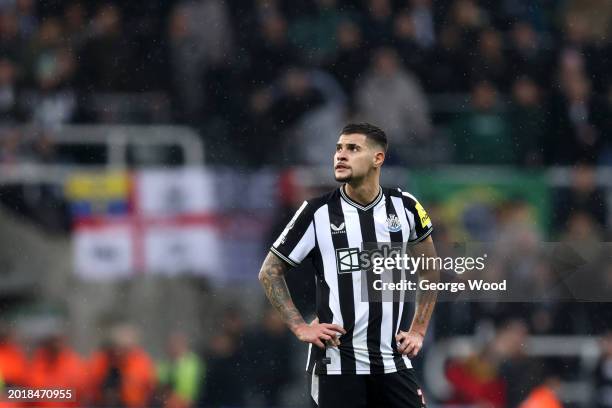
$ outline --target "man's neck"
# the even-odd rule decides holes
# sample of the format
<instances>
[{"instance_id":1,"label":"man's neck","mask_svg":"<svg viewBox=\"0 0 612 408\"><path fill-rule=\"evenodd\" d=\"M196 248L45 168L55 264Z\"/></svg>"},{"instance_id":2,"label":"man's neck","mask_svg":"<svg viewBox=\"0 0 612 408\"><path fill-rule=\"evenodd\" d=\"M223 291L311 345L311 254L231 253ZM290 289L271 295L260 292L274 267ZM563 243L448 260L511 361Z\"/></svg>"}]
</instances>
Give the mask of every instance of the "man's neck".
<instances>
[{"instance_id":1,"label":"man's neck","mask_svg":"<svg viewBox=\"0 0 612 408\"><path fill-rule=\"evenodd\" d=\"M374 201L378 195L380 190L380 186L377 180L370 182L362 182L358 184L352 183L354 184L346 183L345 186L345 191L349 198L354 201L362 205L367 205Z\"/></svg>"}]
</instances>

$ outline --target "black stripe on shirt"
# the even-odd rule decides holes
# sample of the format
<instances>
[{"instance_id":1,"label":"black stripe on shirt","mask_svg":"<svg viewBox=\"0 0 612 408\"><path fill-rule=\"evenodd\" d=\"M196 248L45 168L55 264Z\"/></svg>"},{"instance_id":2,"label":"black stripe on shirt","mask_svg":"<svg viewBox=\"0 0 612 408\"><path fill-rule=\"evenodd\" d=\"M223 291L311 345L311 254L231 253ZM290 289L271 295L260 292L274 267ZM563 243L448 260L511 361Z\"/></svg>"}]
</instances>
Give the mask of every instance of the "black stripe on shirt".
<instances>
[{"instance_id":1,"label":"black stripe on shirt","mask_svg":"<svg viewBox=\"0 0 612 408\"><path fill-rule=\"evenodd\" d=\"M370 362L370 374L384 374L384 366L382 356L380 349L381 339L382 303L378 301L369 300L369 314L367 332L367 343ZM361 229L362 243L376 243L377 239L373 214L373 208L366 211L358 211ZM372 273L366 273L368 288L373 287L373 282L375 278Z\"/></svg>"},{"instance_id":2,"label":"black stripe on shirt","mask_svg":"<svg viewBox=\"0 0 612 408\"><path fill-rule=\"evenodd\" d=\"M338 287L338 294L344 329L346 333L340 337L340 356L341 370L342 374L356 374L356 362L353 344L353 337L355 321L355 309L354 302L352 273L344 273L338 274L337 269L332 272L337 273ZM328 204L329 219L330 223L338 226L346 222L342 208L340 195L336 195ZM334 250L349 247L346 233L331 234Z\"/></svg>"},{"instance_id":3,"label":"black stripe on shirt","mask_svg":"<svg viewBox=\"0 0 612 408\"><path fill-rule=\"evenodd\" d=\"M400 291L393 291L393 315L391 341L394 362L397 370L408 369L402 357L397 348L397 345L395 337L399 330L398 323L399 314ZM387 217L390 217L391 215L398 216L390 195L386 196L386 207ZM403 246L403 234L402 230L395 232L389 231L391 243L397 243ZM393 283L399 283L401 279L401 269L393 269L392 273Z\"/></svg>"}]
</instances>

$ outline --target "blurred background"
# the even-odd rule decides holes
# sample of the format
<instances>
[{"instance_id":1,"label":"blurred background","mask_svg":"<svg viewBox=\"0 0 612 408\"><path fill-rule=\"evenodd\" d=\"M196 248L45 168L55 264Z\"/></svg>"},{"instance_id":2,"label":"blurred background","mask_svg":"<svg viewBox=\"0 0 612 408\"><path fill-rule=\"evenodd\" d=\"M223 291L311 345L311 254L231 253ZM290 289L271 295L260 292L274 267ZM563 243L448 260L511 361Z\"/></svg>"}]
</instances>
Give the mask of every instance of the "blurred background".
<instances>
[{"instance_id":1,"label":"blurred background","mask_svg":"<svg viewBox=\"0 0 612 408\"><path fill-rule=\"evenodd\" d=\"M302 201L333 187L331 160L339 131L347 121L371 121L386 129L392 147L383 174L383 184L402 187L420 198L434 223L434 242L497 241L512 261L498 267L506 276L549 279L551 266L536 256L539 241L596 243L610 240L612 200L612 2L608 0L213 0L140 2L0 0L0 386L68 387L78 391L75 406L114 407L306 407L305 345L298 342L268 307L256 276L269 246ZM553 296L530 303L440 303L423 351L415 363L430 407L612 407L612 319L609 303L560 302ZM315 293L310 265L291 270L287 281L305 318L312 319ZM612 286L612 262L604 262L594 278ZM1 406L21 406L4 400Z\"/></svg>"}]
</instances>

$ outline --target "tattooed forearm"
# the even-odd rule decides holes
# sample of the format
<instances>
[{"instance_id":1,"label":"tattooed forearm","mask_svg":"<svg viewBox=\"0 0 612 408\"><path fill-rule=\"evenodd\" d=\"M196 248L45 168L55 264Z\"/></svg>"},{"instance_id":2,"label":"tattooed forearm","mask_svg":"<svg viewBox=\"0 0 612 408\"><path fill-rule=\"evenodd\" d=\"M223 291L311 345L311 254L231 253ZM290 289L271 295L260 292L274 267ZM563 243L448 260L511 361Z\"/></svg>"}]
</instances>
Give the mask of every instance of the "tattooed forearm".
<instances>
[{"instance_id":1,"label":"tattooed forearm","mask_svg":"<svg viewBox=\"0 0 612 408\"><path fill-rule=\"evenodd\" d=\"M415 331L424 336L427 330L428 325L434 310L437 298L437 291L429 290L425 291L417 290L416 299L415 311L410 331ZM417 254L422 254L427 257L435 257L436 253L430 236L424 242L418 245L415 249ZM419 272L419 280L427 280L431 282L438 282L440 278L439 272L435 267L435 262L434 267L429 269L421 269Z\"/></svg>"},{"instance_id":2,"label":"tattooed forearm","mask_svg":"<svg viewBox=\"0 0 612 408\"><path fill-rule=\"evenodd\" d=\"M417 294L416 305L414 319L414 324L427 327L429 321L433 312L436 303L437 295L437 291L429 291L423 292L419 291Z\"/></svg>"},{"instance_id":3,"label":"tattooed forearm","mask_svg":"<svg viewBox=\"0 0 612 408\"><path fill-rule=\"evenodd\" d=\"M305 323L303 318L291 298L285 279L284 275L288 265L285 263L274 254L269 252L263 264L259 273L259 279L265 290L267 296L273 306L281 315L285 323L293 330L298 326Z\"/></svg>"}]
</instances>

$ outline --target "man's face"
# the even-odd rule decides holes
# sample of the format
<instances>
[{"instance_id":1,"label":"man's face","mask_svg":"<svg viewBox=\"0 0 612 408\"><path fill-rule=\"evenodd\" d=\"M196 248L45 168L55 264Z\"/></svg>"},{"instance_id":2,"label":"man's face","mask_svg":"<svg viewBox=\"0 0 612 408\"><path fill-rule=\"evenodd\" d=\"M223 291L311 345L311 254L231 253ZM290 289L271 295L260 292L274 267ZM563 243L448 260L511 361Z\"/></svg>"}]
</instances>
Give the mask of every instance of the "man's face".
<instances>
[{"instance_id":1,"label":"man's face","mask_svg":"<svg viewBox=\"0 0 612 408\"><path fill-rule=\"evenodd\" d=\"M382 163L384 156L382 149L378 148L372 143L368 141L365 135L361 134L344 134L340 136L336 146L336 152L334 156L334 173L336 181L341 182L349 182L352 180L359 179L364 177Z\"/></svg>"}]
</instances>

